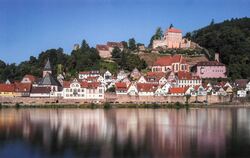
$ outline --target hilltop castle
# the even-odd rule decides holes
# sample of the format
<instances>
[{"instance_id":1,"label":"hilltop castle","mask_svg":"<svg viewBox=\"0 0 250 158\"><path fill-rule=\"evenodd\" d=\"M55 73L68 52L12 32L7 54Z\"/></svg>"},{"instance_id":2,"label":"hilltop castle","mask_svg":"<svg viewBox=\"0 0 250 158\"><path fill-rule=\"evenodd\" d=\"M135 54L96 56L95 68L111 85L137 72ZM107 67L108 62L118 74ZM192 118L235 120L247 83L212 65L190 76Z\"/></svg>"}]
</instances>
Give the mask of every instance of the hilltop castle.
<instances>
[{"instance_id":1,"label":"hilltop castle","mask_svg":"<svg viewBox=\"0 0 250 158\"><path fill-rule=\"evenodd\" d=\"M190 48L191 46L191 41L187 39L183 38L182 37L182 31L173 27L171 27L167 29L162 38L163 39L158 40L154 40L153 43L153 47L154 49L158 47L165 48Z\"/></svg>"}]
</instances>

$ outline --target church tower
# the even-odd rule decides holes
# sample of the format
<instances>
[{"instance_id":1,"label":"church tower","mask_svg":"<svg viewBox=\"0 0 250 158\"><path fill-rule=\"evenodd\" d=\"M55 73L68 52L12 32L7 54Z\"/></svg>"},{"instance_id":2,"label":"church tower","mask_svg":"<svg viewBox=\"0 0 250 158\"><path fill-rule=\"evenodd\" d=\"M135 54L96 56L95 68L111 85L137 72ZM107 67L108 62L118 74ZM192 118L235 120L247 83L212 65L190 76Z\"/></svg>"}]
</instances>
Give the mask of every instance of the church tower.
<instances>
[{"instance_id":1,"label":"church tower","mask_svg":"<svg viewBox=\"0 0 250 158\"><path fill-rule=\"evenodd\" d=\"M43 73L43 77L45 77L47 73L52 74L52 70L50 62L50 60L48 59L45 66L44 65Z\"/></svg>"}]
</instances>

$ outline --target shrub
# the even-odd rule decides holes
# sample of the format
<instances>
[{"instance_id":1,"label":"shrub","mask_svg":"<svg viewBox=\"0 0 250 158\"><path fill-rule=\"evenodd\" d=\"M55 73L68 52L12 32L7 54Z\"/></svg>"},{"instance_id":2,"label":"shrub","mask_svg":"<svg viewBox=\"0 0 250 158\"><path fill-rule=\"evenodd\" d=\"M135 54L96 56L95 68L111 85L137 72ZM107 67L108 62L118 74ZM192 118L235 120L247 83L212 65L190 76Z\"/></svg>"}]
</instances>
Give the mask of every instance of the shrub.
<instances>
[{"instance_id":1,"label":"shrub","mask_svg":"<svg viewBox=\"0 0 250 158\"><path fill-rule=\"evenodd\" d=\"M15 106L16 108L20 108L20 104L18 103L16 103Z\"/></svg>"},{"instance_id":2,"label":"shrub","mask_svg":"<svg viewBox=\"0 0 250 158\"><path fill-rule=\"evenodd\" d=\"M105 101L104 106L103 104L104 109L108 109L112 108L112 105L110 103L106 102Z\"/></svg>"}]
</instances>

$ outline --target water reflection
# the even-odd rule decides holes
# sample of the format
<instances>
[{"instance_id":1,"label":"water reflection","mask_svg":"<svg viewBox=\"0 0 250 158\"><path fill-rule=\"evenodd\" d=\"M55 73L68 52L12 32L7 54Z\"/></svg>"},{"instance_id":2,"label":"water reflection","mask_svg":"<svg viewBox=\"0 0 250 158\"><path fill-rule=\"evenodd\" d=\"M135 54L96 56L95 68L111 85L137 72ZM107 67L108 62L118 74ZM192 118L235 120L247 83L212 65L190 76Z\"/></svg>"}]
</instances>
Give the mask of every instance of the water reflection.
<instances>
[{"instance_id":1,"label":"water reflection","mask_svg":"<svg viewBox=\"0 0 250 158\"><path fill-rule=\"evenodd\" d=\"M58 157L101 157L105 158L120 157L198 157L250 157L250 109L231 109L192 109L188 110L144 109L121 109L103 110L99 109L95 110L77 109L22 109L18 110L14 109L4 109L0 110L0 157L9 157L15 148L17 153L21 151L26 157Z\"/></svg>"}]
</instances>

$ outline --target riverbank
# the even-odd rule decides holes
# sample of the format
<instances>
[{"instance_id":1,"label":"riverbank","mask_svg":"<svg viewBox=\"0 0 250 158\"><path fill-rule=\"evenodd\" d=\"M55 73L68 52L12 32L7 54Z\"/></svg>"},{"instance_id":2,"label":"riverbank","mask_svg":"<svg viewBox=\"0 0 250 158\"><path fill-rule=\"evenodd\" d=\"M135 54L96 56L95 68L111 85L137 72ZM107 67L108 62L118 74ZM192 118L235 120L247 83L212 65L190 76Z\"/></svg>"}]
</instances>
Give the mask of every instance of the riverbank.
<instances>
[{"instance_id":1,"label":"riverbank","mask_svg":"<svg viewBox=\"0 0 250 158\"><path fill-rule=\"evenodd\" d=\"M208 105L209 104L195 103L184 103L175 102L177 103L159 104L155 103L149 104L132 104L134 103L127 104L116 104L105 102L106 103L98 104L93 103L83 104L51 104L41 105L33 104L35 105L18 104L20 103L12 104L1 104L0 102L0 109L3 108L51 108L57 109L58 108L71 108L90 109L98 109L127 108L148 108L155 109L159 108L166 109L180 109L187 108L185 109L194 108L250 108L250 102L236 103L231 102L231 103L216 104L212 104Z\"/></svg>"}]
</instances>

